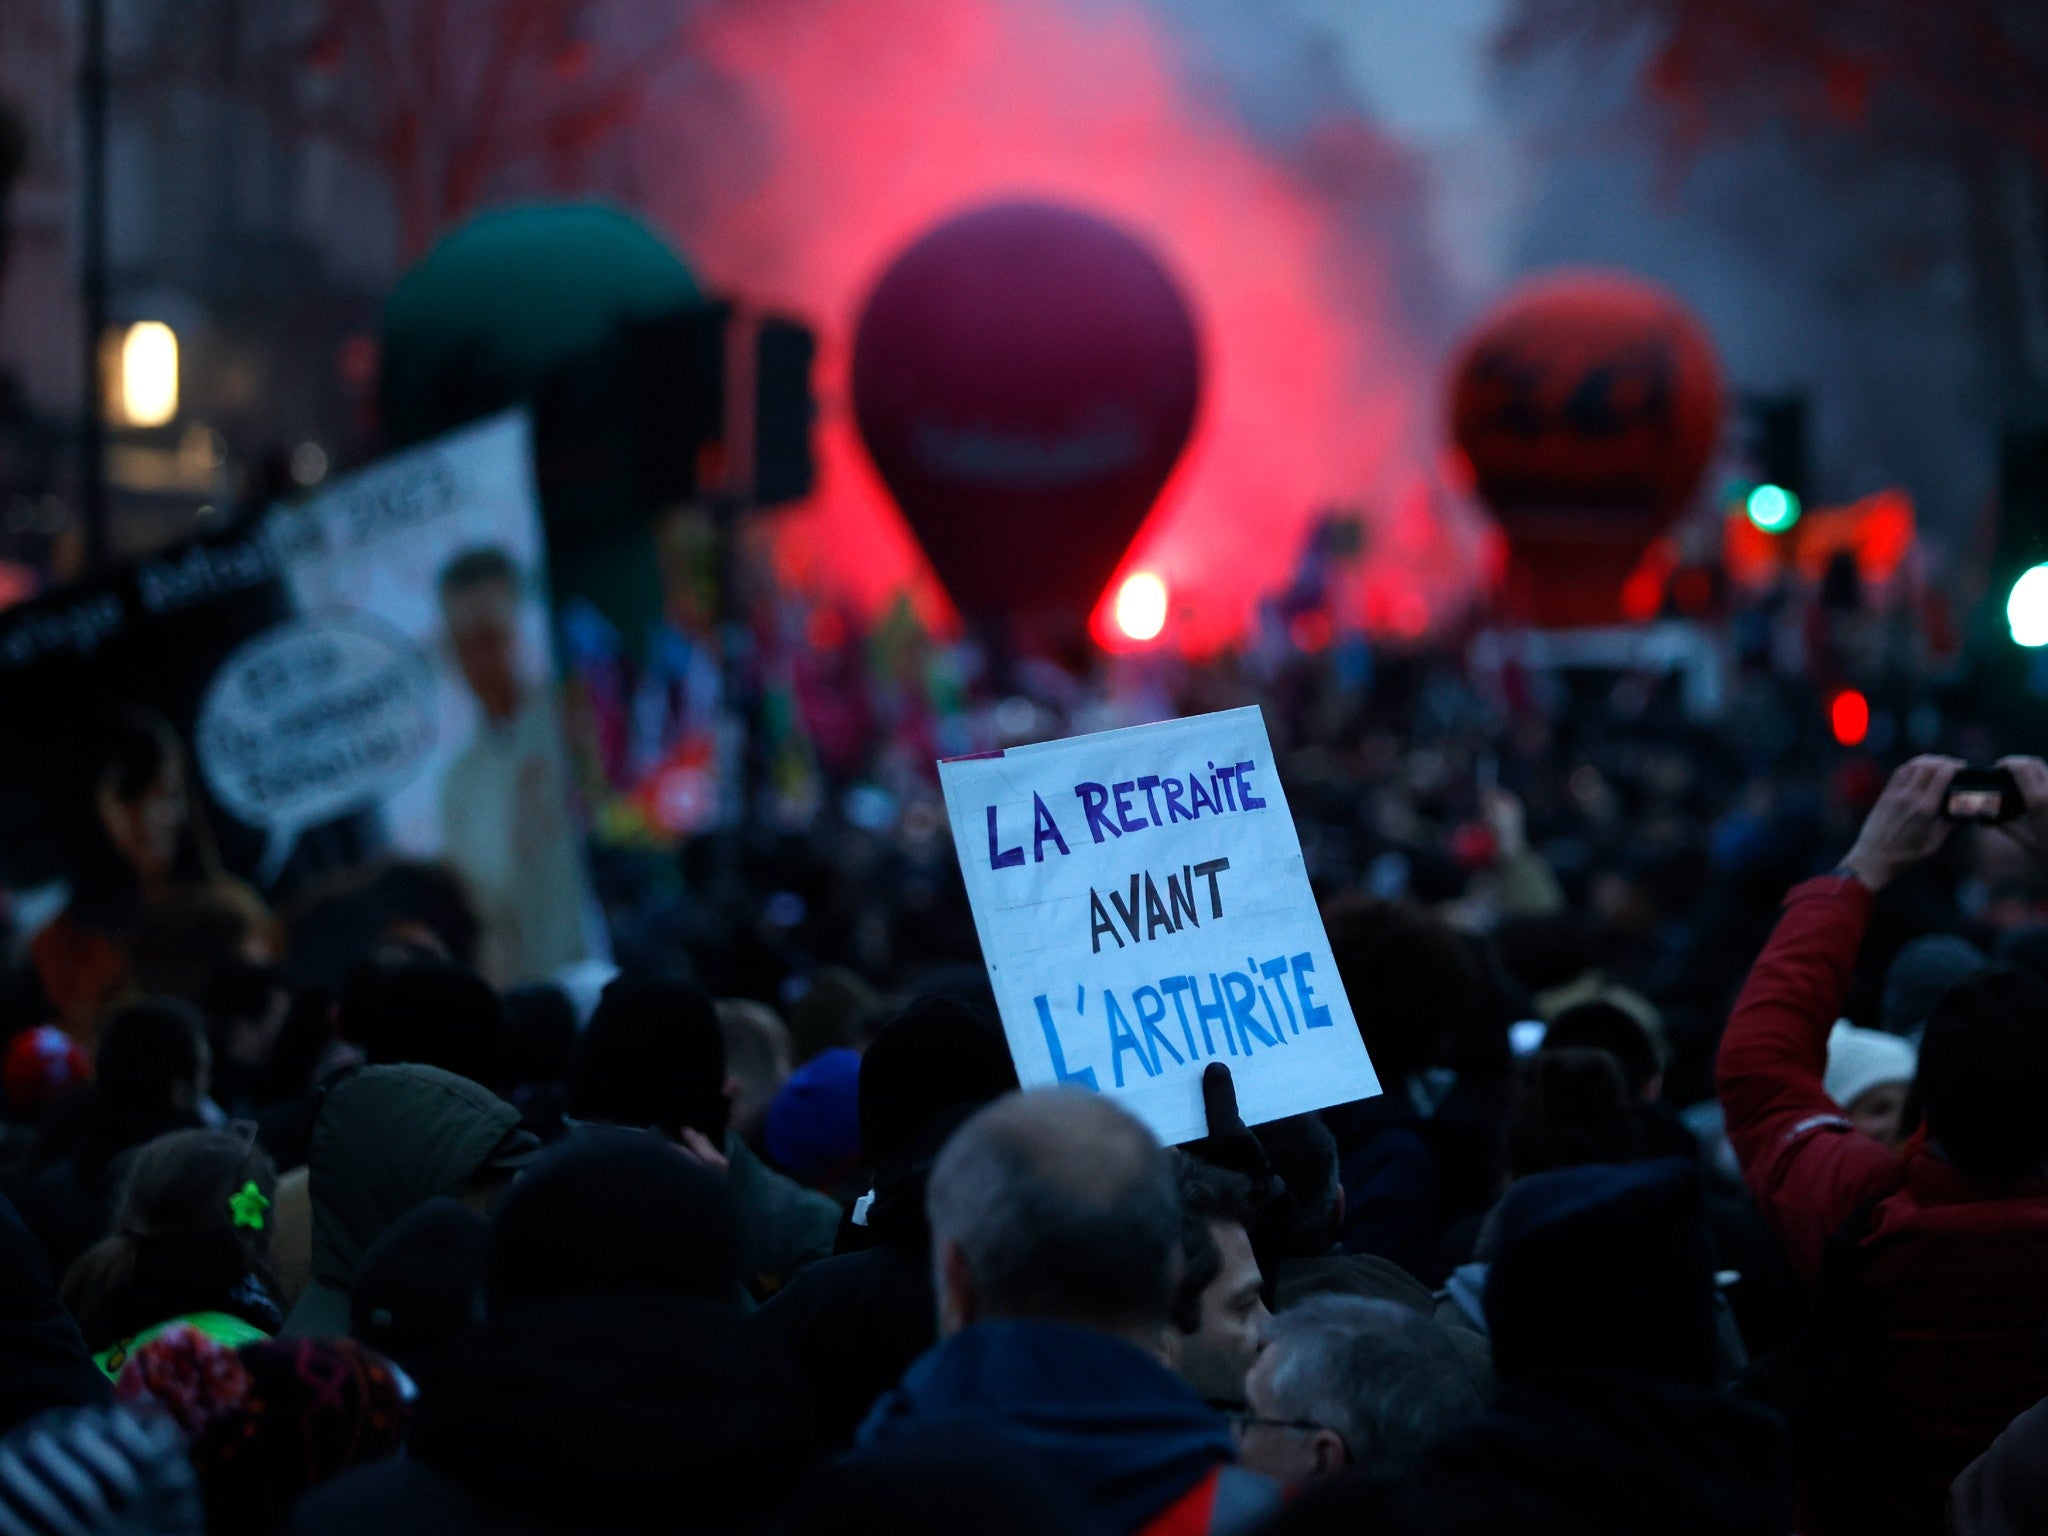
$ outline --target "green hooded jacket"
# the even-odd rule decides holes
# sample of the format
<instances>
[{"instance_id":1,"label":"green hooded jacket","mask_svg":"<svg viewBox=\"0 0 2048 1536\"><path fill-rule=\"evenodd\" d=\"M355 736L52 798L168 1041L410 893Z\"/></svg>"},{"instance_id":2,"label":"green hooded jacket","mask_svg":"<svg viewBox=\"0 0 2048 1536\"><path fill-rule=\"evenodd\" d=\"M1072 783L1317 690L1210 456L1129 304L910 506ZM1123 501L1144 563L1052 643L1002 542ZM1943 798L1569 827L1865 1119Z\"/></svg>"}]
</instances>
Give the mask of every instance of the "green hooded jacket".
<instances>
[{"instance_id":1,"label":"green hooded jacket","mask_svg":"<svg viewBox=\"0 0 2048 1536\"><path fill-rule=\"evenodd\" d=\"M362 1067L337 1080L329 1090L313 1128L309 1164L312 1223L312 1282L288 1317L282 1334L288 1337L345 1337L349 1330L349 1293L367 1249L388 1226L430 1198L463 1195L485 1167L510 1171L531 1158L540 1144L520 1127L519 1111L481 1086L451 1073L417 1064Z\"/></svg>"},{"instance_id":2,"label":"green hooded jacket","mask_svg":"<svg viewBox=\"0 0 2048 1536\"><path fill-rule=\"evenodd\" d=\"M828 1196L808 1189L766 1165L736 1134L729 1134L725 1148L728 1164L728 1186L737 1217L739 1245L738 1262L743 1283L754 1300L766 1300L804 1268L832 1254L841 1216L839 1205Z\"/></svg>"}]
</instances>

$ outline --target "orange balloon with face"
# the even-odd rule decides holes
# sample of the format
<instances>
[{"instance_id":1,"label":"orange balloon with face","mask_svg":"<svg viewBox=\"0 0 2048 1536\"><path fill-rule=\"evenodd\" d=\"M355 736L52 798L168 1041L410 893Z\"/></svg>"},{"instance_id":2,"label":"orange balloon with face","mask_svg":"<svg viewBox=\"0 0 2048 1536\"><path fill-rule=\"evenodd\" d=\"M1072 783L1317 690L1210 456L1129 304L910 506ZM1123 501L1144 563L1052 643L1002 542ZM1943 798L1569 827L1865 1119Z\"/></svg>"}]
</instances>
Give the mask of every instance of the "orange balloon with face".
<instances>
[{"instance_id":1,"label":"orange balloon with face","mask_svg":"<svg viewBox=\"0 0 2048 1536\"><path fill-rule=\"evenodd\" d=\"M1530 281L1505 299L1469 336L1453 370L1451 433L1471 465L1476 490L1502 524L1510 552L1502 605L1510 617L1551 627L1619 622L1621 587L1651 543L1689 501L1715 448L1722 414L1722 376L1712 341L1692 311L1663 288L1631 276L1597 271L1565 271Z\"/></svg>"}]
</instances>

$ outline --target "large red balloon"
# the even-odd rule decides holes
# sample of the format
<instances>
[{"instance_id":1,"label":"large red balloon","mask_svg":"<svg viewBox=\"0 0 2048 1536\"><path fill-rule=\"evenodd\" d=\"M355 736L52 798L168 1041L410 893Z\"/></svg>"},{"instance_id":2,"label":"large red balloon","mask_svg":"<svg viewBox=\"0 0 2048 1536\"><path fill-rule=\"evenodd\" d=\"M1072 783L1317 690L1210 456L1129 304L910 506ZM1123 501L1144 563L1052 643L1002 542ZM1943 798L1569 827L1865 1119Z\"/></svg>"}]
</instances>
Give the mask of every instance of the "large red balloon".
<instances>
[{"instance_id":1,"label":"large red balloon","mask_svg":"<svg viewBox=\"0 0 2048 1536\"><path fill-rule=\"evenodd\" d=\"M957 606L972 619L1018 621L1042 630L1072 632L1085 622L1186 443L1199 397L1200 359L1189 308L1157 259L1132 235L1089 213L1050 204L1011 201L958 215L928 232L893 261L866 302L855 337L851 383L856 420L869 452Z\"/></svg>"},{"instance_id":2,"label":"large red balloon","mask_svg":"<svg viewBox=\"0 0 2048 1536\"><path fill-rule=\"evenodd\" d=\"M1721 414L1721 374L1712 341L1694 315L1668 291L1632 276L1575 270L1536 279L1520 288L1485 318L1464 346L1454 373L1451 426L1473 470L1477 489L1507 532L1510 557L1507 599L1518 615L1546 624L1601 623L1619 619L1619 588L1650 543L1692 496L1717 441Z\"/></svg>"}]
</instances>

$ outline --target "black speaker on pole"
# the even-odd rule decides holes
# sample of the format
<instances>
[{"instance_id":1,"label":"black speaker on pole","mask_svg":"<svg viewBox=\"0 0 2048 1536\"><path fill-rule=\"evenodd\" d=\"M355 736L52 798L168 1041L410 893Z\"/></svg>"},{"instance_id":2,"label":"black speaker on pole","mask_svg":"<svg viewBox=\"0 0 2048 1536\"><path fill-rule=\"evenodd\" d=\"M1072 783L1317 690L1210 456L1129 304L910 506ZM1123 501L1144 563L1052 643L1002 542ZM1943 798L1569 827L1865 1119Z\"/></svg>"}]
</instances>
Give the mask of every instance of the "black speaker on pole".
<instances>
[{"instance_id":1,"label":"black speaker on pole","mask_svg":"<svg viewBox=\"0 0 2048 1536\"><path fill-rule=\"evenodd\" d=\"M816 479L811 435L816 415L812 381L815 341L812 330L796 321L774 316L763 318L756 328L753 347L752 503L765 508L800 500L809 495Z\"/></svg>"},{"instance_id":2,"label":"black speaker on pole","mask_svg":"<svg viewBox=\"0 0 2048 1536\"><path fill-rule=\"evenodd\" d=\"M706 446L724 440L729 426L725 395L725 347L733 311L729 303L716 302L675 313L636 320L626 328L625 363L632 404L637 489L642 507L651 510L690 497L707 488L700 484L700 467Z\"/></svg>"}]
</instances>

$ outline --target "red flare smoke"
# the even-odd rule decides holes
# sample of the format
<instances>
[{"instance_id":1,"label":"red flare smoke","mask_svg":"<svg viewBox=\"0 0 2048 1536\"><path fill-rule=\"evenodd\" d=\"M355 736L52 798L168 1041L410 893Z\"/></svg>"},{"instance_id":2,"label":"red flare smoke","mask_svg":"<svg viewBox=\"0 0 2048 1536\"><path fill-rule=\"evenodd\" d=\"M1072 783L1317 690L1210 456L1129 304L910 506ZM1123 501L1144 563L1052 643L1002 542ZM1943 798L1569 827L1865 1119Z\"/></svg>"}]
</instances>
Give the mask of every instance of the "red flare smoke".
<instances>
[{"instance_id":1,"label":"red flare smoke","mask_svg":"<svg viewBox=\"0 0 2048 1536\"><path fill-rule=\"evenodd\" d=\"M889 259L925 229L966 208L1006 197L1041 198L1095 210L1145 240L1185 284L1204 328L1205 398L1190 445L1104 596L1131 570L1156 571L1174 596L1168 635L1185 648L1205 651L1241 633L1258 598L1287 584L1311 519L1333 504L1365 507L1369 526L1364 568L1346 590L1345 621L1365 623L1368 591L1382 623L1411 632L1476 580L1478 531L1434 494L1433 384L1395 307L1391 254L1342 198L1384 195L1383 178L1344 178L1326 163L1343 135L1318 134L1293 166L1179 77L1174 45L1136 0L946 0L759 0L706 10L694 32L695 61L726 88L656 107L646 201L712 286L805 314L819 329L820 488L808 505L782 516L776 551L785 578L878 608L907 586L927 616L945 609L915 544L855 439L847 395L851 331L859 303Z\"/></svg>"}]
</instances>

